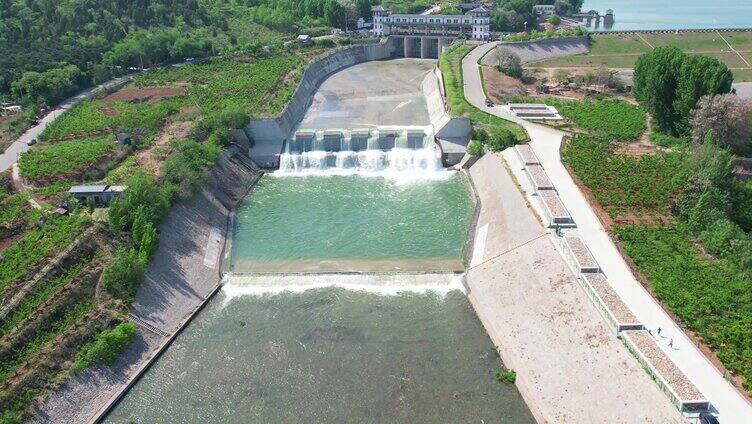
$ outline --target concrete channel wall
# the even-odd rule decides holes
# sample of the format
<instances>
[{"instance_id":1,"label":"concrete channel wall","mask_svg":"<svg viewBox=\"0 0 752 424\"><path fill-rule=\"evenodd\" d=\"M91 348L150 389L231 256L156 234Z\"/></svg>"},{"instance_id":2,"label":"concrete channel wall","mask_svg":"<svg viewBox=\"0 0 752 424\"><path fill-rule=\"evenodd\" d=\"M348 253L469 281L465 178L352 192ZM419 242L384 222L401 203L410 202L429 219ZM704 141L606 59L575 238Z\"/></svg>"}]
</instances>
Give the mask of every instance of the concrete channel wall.
<instances>
[{"instance_id":1,"label":"concrete channel wall","mask_svg":"<svg viewBox=\"0 0 752 424\"><path fill-rule=\"evenodd\" d=\"M302 120L311 104L314 94L327 77L343 69L364 62L387 59L401 56L399 49L402 39L398 37L390 37L377 43L354 45L339 49L311 63L304 73L290 101L282 112L277 117L252 119L245 129L245 133L256 143L250 151L250 156L260 166L266 168L277 168L279 164L279 156L283 150L285 141L289 138L292 132ZM470 131L470 121L466 118L452 118L448 113L442 90L441 74L437 68L422 80L421 87L425 97L434 135L447 138L467 138Z\"/></svg>"},{"instance_id":2,"label":"concrete channel wall","mask_svg":"<svg viewBox=\"0 0 752 424\"><path fill-rule=\"evenodd\" d=\"M314 62L309 65L291 99L283 111L277 117L253 119L245 129L249 137L255 141L255 145L251 150L251 156L260 166L274 168L278 166L278 156L282 149L285 139L302 119L311 102L313 96L320 85L328 76L342 69L362 62L387 59L394 54L394 43L392 39L387 39L375 44L354 45L339 49Z\"/></svg>"}]
</instances>

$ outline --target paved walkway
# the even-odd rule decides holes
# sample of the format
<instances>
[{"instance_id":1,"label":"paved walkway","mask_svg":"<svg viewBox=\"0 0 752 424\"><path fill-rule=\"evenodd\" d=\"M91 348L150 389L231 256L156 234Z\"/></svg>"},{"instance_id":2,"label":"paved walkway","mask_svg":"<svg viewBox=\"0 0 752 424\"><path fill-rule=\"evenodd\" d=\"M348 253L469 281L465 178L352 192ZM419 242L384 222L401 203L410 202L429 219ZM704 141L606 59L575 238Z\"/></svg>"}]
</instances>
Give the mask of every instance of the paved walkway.
<instances>
[{"instance_id":1,"label":"paved walkway","mask_svg":"<svg viewBox=\"0 0 752 424\"><path fill-rule=\"evenodd\" d=\"M497 155L488 153L469 169L481 203L477 229L486 228L486 237L477 237L473 253L474 263L465 275L469 299L499 351L505 364L517 372L517 387L539 423L682 423L682 417L607 326L556 248L556 238L541 224Z\"/></svg>"},{"instance_id":2,"label":"paved walkway","mask_svg":"<svg viewBox=\"0 0 752 424\"><path fill-rule=\"evenodd\" d=\"M489 43L477 47L466 56L463 62L464 89L467 100L476 107L500 117L514 121L525 127L531 138L531 145L577 225L577 233L587 245L619 295L641 322L656 335L659 326L666 337L659 337L658 342L667 354L711 402L718 411L721 422L735 423L752 422L752 407L733 385L724 379L721 374L700 351L636 279L584 197L562 164L559 149L564 133L550 128L518 119L504 106L486 107L477 61L497 43ZM667 346L673 337L673 349Z\"/></svg>"}]
</instances>

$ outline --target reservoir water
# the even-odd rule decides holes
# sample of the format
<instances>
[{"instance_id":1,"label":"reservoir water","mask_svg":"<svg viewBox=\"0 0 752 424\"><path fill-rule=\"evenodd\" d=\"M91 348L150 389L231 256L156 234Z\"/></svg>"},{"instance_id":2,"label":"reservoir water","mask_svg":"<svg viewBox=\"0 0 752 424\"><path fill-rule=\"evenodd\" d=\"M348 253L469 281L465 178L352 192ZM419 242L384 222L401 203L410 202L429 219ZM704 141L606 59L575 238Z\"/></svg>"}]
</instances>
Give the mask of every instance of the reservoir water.
<instances>
[{"instance_id":1,"label":"reservoir water","mask_svg":"<svg viewBox=\"0 0 752 424\"><path fill-rule=\"evenodd\" d=\"M354 151L351 138L343 136L335 151L326 151L327 137L308 151L286 151L279 170L262 178L237 210L231 249L231 264L221 289L105 419L110 423L492 423L535 423L515 385L496 380L504 366L465 294L460 274L474 212L473 192L460 174L443 169L431 135L420 84L436 62L404 60L367 63L348 68L323 83L304 122L316 131L336 125L347 135L353 125L370 127L372 141L383 140L386 127L416 122L423 135L397 133L392 149L372 148Z\"/></svg>"},{"instance_id":2,"label":"reservoir water","mask_svg":"<svg viewBox=\"0 0 752 424\"><path fill-rule=\"evenodd\" d=\"M726 28L752 28L752 1L742 0L634 0L627 1L618 0L585 0L581 10L585 11L593 9L604 15L607 9L613 9L615 16L615 25L607 30L637 30L671 29ZM603 26L599 28L590 27L590 30L606 30Z\"/></svg>"}]
</instances>

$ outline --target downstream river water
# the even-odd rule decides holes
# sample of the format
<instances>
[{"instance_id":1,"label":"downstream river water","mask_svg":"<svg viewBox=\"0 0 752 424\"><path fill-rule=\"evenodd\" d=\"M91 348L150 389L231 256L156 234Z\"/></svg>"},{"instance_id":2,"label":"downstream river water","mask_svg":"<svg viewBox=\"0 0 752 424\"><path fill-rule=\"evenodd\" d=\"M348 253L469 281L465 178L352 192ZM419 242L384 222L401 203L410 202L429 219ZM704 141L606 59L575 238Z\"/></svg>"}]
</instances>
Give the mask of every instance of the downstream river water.
<instances>
[{"instance_id":1,"label":"downstream river water","mask_svg":"<svg viewBox=\"0 0 752 424\"><path fill-rule=\"evenodd\" d=\"M663 29L732 28L752 28L752 1L745 0L621 0L585 0L581 10L585 11L593 9L603 14L609 9L613 9L615 17L615 24L607 30L640 30ZM606 30L601 24L600 28L589 28L593 30Z\"/></svg>"},{"instance_id":2,"label":"downstream river water","mask_svg":"<svg viewBox=\"0 0 752 424\"><path fill-rule=\"evenodd\" d=\"M474 211L471 190L460 174L443 169L431 136L425 135L427 141L407 149L399 138L398 148L351 151L344 141L336 153L317 149L302 153L284 153L281 169L261 179L238 210L233 238L231 271L221 289L106 418L108 423L395 423L534 423L533 417L514 384L497 381L496 375L504 366L465 294L459 271L464 270L463 258ZM305 122L310 126L338 116L338 128L405 125L404 121L425 126L428 115L420 86L435 61L382 61L353 66L325 81L315 96L315 116ZM369 105L374 113L353 113ZM377 79L381 84L362 84Z\"/></svg>"}]
</instances>

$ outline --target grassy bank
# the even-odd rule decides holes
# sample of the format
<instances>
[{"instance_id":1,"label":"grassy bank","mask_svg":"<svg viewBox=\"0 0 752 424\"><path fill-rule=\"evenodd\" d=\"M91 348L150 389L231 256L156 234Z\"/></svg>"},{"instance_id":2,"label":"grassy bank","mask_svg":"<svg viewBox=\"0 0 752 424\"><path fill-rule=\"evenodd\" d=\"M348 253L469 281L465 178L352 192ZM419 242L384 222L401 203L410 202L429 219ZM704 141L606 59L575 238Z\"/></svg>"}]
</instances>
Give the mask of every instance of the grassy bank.
<instances>
[{"instance_id":1,"label":"grassy bank","mask_svg":"<svg viewBox=\"0 0 752 424\"><path fill-rule=\"evenodd\" d=\"M558 58L533 63L529 66L544 67L597 67L604 66L612 68L633 68L639 55L660 46L674 45L689 53L700 53L717 58L727 64L734 74L736 82L752 81L752 69L747 62L752 63L752 33L747 31L717 33L641 34L590 34L590 52L584 54Z\"/></svg>"},{"instance_id":2,"label":"grassy bank","mask_svg":"<svg viewBox=\"0 0 752 424\"><path fill-rule=\"evenodd\" d=\"M510 131L521 141L529 138L523 128L514 123L484 112L469 103L464 95L462 68L462 59L472 50L474 46L463 44L455 44L442 54L439 64L444 80L447 100L452 116L470 118L474 126L486 129L490 133L496 132L497 129L505 129Z\"/></svg>"}]
</instances>

